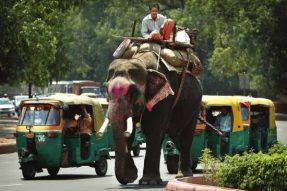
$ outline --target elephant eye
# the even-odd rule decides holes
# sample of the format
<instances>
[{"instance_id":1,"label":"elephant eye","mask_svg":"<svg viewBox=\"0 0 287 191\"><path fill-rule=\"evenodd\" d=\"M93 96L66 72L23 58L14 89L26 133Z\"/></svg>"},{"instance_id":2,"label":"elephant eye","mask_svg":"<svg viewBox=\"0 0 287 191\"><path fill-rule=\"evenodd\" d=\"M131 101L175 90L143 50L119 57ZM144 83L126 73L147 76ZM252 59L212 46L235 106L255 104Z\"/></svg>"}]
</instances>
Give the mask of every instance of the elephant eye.
<instances>
[{"instance_id":1,"label":"elephant eye","mask_svg":"<svg viewBox=\"0 0 287 191\"><path fill-rule=\"evenodd\" d=\"M143 78L145 77L143 71L140 70L136 68L128 70L129 75L132 80L135 81L144 82L145 79Z\"/></svg>"},{"instance_id":2,"label":"elephant eye","mask_svg":"<svg viewBox=\"0 0 287 191\"><path fill-rule=\"evenodd\" d=\"M114 69L109 69L108 73L107 82L110 78L111 79L114 74Z\"/></svg>"}]
</instances>

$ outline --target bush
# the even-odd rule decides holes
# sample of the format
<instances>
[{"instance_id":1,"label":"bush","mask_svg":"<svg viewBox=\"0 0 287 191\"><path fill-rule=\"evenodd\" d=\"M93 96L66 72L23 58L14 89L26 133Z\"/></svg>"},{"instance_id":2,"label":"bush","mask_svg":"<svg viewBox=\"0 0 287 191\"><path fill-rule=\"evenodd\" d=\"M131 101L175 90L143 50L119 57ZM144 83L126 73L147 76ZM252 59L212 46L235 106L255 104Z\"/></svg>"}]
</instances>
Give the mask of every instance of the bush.
<instances>
[{"instance_id":1,"label":"bush","mask_svg":"<svg viewBox=\"0 0 287 191\"><path fill-rule=\"evenodd\" d=\"M215 176L216 172L219 167L220 164L221 166L220 160L212 156L211 153L210 149L206 148L203 151L203 153L199 160L199 161L203 166L203 174L205 178L206 181L210 184L217 184L217 181Z\"/></svg>"},{"instance_id":2,"label":"bush","mask_svg":"<svg viewBox=\"0 0 287 191\"><path fill-rule=\"evenodd\" d=\"M276 153L279 154L285 154L283 153L287 154L287 145L280 142L276 144L275 144L269 149L268 154L272 154L271 155Z\"/></svg>"},{"instance_id":3,"label":"bush","mask_svg":"<svg viewBox=\"0 0 287 191\"><path fill-rule=\"evenodd\" d=\"M226 156L223 162L214 166L217 168L210 171L210 170L205 173L212 173L207 176L207 178L212 177L212 181L217 183L219 186L235 188L244 189L255 191L280 191L287 190L287 146L282 144L276 144L271 148L269 153L265 154L261 152L257 153L249 152L251 153L245 153L242 155ZM215 163L216 159L214 159L210 154L210 152L205 152L205 155L210 155L210 156L204 156L203 160L200 161L203 163L208 164Z\"/></svg>"}]
</instances>

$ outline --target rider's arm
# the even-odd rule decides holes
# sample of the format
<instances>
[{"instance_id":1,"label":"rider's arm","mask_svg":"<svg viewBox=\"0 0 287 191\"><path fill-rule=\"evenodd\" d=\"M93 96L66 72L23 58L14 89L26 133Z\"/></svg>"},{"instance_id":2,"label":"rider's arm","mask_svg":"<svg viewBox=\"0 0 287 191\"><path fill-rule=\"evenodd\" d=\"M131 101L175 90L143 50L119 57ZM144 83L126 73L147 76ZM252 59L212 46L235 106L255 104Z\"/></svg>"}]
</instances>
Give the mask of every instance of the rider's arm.
<instances>
[{"instance_id":1,"label":"rider's arm","mask_svg":"<svg viewBox=\"0 0 287 191\"><path fill-rule=\"evenodd\" d=\"M141 31L141 33L144 38L148 38L149 37L148 28L148 20L144 18L142 22Z\"/></svg>"}]
</instances>

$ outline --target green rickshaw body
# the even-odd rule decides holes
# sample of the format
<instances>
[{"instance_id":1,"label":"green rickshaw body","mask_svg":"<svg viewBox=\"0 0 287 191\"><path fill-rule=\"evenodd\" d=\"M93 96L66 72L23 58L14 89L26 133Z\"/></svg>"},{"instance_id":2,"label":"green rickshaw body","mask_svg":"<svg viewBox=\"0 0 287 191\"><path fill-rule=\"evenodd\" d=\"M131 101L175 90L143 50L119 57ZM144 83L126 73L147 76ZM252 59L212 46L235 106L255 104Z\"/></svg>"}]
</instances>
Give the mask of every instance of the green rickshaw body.
<instances>
[{"instance_id":1,"label":"green rickshaw body","mask_svg":"<svg viewBox=\"0 0 287 191\"><path fill-rule=\"evenodd\" d=\"M92 99L85 96L81 96L70 94L57 94L46 98L22 100L21 105L22 112L16 130L16 144L18 152L19 161L24 179L33 179L36 172L40 172L43 168L47 168L50 175L56 175L61 167L76 167L84 165L95 167L97 174L101 176L105 175L107 168L106 158L109 158L110 142L108 135L104 134L101 138L97 137L96 133L102 125L104 118L103 110L100 103ZM79 126L79 122L75 119L75 115L81 116L81 106L86 108L92 119L92 124L93 128L92 133L88 135L89 139L85 143L84 148ZM100 163L104 168L99 167Z\"/></svg>"}]
</instances>

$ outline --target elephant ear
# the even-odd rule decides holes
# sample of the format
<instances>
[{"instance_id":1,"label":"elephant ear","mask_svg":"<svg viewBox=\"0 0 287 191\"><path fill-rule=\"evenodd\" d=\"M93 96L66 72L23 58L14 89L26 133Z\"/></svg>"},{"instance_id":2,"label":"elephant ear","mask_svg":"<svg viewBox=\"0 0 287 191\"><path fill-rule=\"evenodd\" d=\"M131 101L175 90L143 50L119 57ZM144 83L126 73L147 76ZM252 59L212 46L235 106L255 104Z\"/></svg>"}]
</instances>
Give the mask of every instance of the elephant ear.
<instances>
[{"instance_id":1,"label":"elephant ear","mask_svg":"<svg viewBox=\"0 0 287 191\"><path fill-rule=\"evenodd\" d=\"M146 106L149 111L151 111L154 106L155 105L159 102L164 99L170 95L174 95L174 93L169 83L164 74L161 73L155 70L148 69L148 77L146 87L146 99L147 101Z\"/></svg>"}]
</instances>

